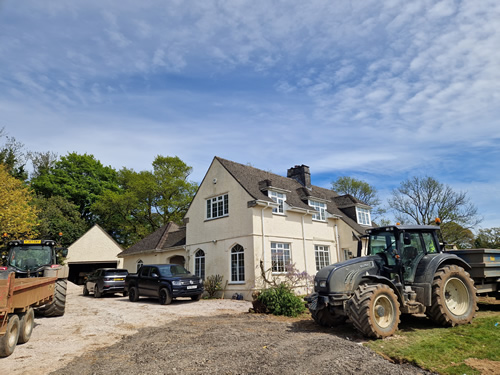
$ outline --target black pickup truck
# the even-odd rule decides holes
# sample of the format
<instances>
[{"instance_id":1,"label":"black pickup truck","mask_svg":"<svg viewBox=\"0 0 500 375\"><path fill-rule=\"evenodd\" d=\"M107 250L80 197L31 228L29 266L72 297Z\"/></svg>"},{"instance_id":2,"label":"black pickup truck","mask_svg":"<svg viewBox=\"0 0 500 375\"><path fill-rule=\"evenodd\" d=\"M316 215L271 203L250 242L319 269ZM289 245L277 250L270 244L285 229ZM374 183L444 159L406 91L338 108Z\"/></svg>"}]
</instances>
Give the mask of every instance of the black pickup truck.
<instances>
[{"instance_id":1,"label":"black pickup truck","mask_svg":"<svg viewBox=\"0 0 500 375\"><path fill-rule=\"evenodd\" d=\"M158 298L161 305L171 304L173 298L182 297L191 297L192 300L199 301L204 290L202 279L192 274L180 265L174 264L159 264L155 265L143 265L139 270L137 274L128 274L125 280L125 290L128 294L130 301L136 302L140 296Z\"/></svg>"}]
</instances>

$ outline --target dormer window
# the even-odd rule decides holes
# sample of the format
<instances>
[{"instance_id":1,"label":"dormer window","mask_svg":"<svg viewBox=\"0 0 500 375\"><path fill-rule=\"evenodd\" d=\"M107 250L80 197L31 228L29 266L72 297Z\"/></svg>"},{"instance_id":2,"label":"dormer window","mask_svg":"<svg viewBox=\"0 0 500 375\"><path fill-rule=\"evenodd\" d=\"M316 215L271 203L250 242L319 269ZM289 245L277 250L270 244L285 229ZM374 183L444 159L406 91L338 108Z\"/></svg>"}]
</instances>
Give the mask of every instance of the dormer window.
<instances>
[{"instance_id":1,"label":"dormer window","mask_svg":"<svg viewBox=\"0 0 500 375\"><path fill-rule=\"evenodd\" d=\"M286 194L270 190L268 192L268 196L275 202L279 204L279 207L274 207L272 211L274 213L278 213L283 214L284 212L284 203L286 200Z\"/></svg>"},{"instance_id":2,"label":"dormer window","mask_svg":"<svg viewBox=\"0 0 500 375\"><path fill-rule=\"evenodd\" d=\"M371 225L371 223L370 210L364 208L356 207L357 220L358 224L363 225Z\"/></svg>"},{"instance_id":3,"label":"dormer window","mask_svg":"<svg viewBox=\"0 0 500 375\"><path fill-rule=\"evenodd\" d=\"M309 206L313 207L317 212L318 213L313 214L312 220L326 221L326 203L313 200L309 200Z\"/></svg>"}]
</instances>

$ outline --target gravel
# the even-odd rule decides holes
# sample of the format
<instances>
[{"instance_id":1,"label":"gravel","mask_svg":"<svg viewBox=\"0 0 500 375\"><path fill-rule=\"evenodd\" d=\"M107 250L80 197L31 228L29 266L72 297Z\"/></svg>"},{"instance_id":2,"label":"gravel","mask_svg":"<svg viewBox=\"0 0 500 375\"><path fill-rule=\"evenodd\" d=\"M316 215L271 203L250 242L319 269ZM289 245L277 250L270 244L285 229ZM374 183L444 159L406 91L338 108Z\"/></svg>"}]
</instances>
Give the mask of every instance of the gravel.
<instances>
[{"instance_id":1,"label":"gravel","mask_svg":"<svg viewBox=\"0 0 500 375\"><path fill-rule=\"evenodd\" d=\"M274 374L278 373L287 374L426 374L423 370L407 364L394 364L361 345L364 339L349 325L335 330L321 328L310 319L292 319L247 313L251 304L245 301L225 300L203 300L195 302L185 299L176 300L169 306L160 306L156 300L142 299L135 304L122 297L107 297L100 299L82 296L80 287L69 283L67 311L63 317L53 318L36 318L37 325L29 342L17 347L13 355L0 360L2 371L11 375L22 374L52 374L71 375L100 374Z\"/></svg>"}]
</instances>

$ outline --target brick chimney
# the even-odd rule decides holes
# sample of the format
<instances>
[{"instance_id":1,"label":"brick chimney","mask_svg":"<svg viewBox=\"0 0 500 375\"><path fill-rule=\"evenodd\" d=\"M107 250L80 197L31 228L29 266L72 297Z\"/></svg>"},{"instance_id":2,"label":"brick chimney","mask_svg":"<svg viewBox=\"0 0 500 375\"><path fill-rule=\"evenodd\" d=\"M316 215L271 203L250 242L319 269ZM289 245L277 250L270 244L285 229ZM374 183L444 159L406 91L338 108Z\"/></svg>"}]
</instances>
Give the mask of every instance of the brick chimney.
<instances>
[{"instance_id":1,"label":"brick chimney","mask_svg":"<svg viewBox=\"0 0 500 375\"><path fill-rule=\"evenodd\" d=\"M311 179L309 167L305 165L301 165L299 166L297 165L287 170L287 177L290 178L294 179L297 181L305 187L309 189L311 189Z\"/></svg>"}]
</instances>

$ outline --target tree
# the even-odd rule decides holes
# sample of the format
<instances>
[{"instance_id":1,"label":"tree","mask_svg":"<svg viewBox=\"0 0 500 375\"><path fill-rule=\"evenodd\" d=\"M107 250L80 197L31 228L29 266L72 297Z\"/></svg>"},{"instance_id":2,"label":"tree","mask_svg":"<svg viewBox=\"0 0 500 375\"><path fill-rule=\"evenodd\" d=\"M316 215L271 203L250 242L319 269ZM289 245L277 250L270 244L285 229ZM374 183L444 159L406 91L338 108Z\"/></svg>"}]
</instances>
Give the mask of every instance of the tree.
<instances>
[{"instance_id":1,"label":"tree","mask_svg":"<svg viewBox=\"0 0 500 375\"><path fill-rule=\"evenodd\" d=\"M500 227L495 227L491 228L485 229L480 229L474 243L476 248L483 248L500 249Z\"/></svg>"},{"instance_id":2,"label":"tree","mask_svg":"<svg viewBox=\"0 0 500 375\"><path fill-rule=\"evenodd\" d=\"M58 158L56 153L49 151L45 152L28 152L28 157L31 161L33 166L33 170L31 178L36 178L42 175L49 173L51 169L55 166Z\"/></svg>"},{"instance_id":3,"label":"tree","mask_svg":"<svg viewBox=\"0 0 500 375\"><path fill-rule=\"evenodd\" d=\"M0 164L0 229L1 233L6 233L12 238L28 238L32 236L34 230L37 225L37 210L32 204L33 196L29 189L23 185L23 182L11 176L5 166Z\"/></svg>"},{"instance_id":4,"label":"tree","mask_svg":"<svg viewBox=\"0 0 500 375\"><path fill-rule=\"evenodd\" d=\"M395 213L398 221L408 224L427 225L434 223L436 217L440 218L443 230L443 237L447 239L447 223L453 223L465 229L470 229L480 223L481 219L477 213L477 209L470 201L465 192L456 192L450 187L439 182L431 177L413 177L401 182L400 187L393 190L392 195L388 202L390 206ZM451 228L457 227L449 225L450 231L450 237L454 237ZM456 238L456 242L460 239Z\"/></svg>"},{"instance_id":5,"label":"tree","mask_svg":"<svg viewBox=\"0 0 500 375\"><path fill-rule=\"evenodd\" d=\"M0 149L0 164L4 164L9 174L10 174L14 177L24 181L28 178L27 173L25 169L26 161L26 155L24 151L23 152L24 146L22 143L17 141L14 137L10 137L5 134L5 131L3 127L0 131L0 138L4 136L6 137L6 142Z\"/></svg>"},{"instance_id":6,"label":"tree","mask_svg":"<svg viewBox=\"0 0 500 375\"><path fill-rule=\"evenodd\" d=\"M69 246L83 235L88 228L87 223L82 219L77 206L60 196L55 196L48 198L41 196L34 199L35 204L38 209L38 216L40 224L37 230L39 238L50 239L59 239L59 232L64 235L60 238L60 244L65 247Z\"/></svg>"},{"instance_id":7,"label":"tree","mask_svg":"<svg viewBox=\"0 0 500 375\"><path fill-rule=\"evenodd\" d=\"M380 218L381 215L385 214L386 210L379 206L381 201L378 197L377 189L366 182L347 176L341 176L332 182L332 190L333 190L340 194L348 194L368 205L372 207L371 217L373 221L377 221L379 225L381 224L388 223L387 219Z\"/></svg>"},{"instance_id":8,"label":"tree","mask_svg":"<svg viewBox=\"0 0 500 375\"><path fill-rule=\"evenodd\" d=\"M106 191L92 207L93 212L99 216L99 223L120 243L126 246L134 243L171 221L181 224L185 213L197 189L197 184L187 181L192 169L179 158L157 156L153 162L153 171L146 171L136 172L130 169L124 168L118 172L119 191Z\"/></svg>"},{"instance_id":9,"label":"tree","mask_svg":"<svg viewBox=\"0 0 500 375\"><path fill-rule=\"evenodd\" d=\"M454 222L448 222L441 225L441 230L444 240L449 244L453 244L459 249L471 249L474 245L474 235L471 230L463 227Z\"/></svg>"},{"instance_id":10,"label":"tree","mask_svg":"<svg viewBox=\"0 0 500 375\"><path fill-rule=\"evenodd\" d=\"M90 208L106 191L118 191L117 172L110 166L106 167L92 155L71 153L66 156L62 157L47 171L40 174L31 180L31 185L37 194L49 198L53 196L60 196L77 205L81 216L90 226L96 221L93 213Z\"/></svg>"},{"instance_id":11,"label":"tree","mask_svg":"<svg viewBox=\"0 0 500 375\"><path fill-rule=\"evenodd\" d=\"M336 180L332 182L332 190L333 190L340 194L348 194L370 206L374 207L380 204L380 201L377 195L377 189L365 182L351 177L345 176L341 176Z\"/></svg>"}]
</instances>

